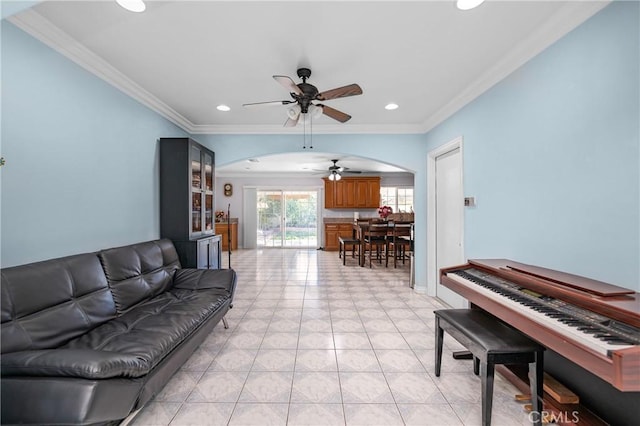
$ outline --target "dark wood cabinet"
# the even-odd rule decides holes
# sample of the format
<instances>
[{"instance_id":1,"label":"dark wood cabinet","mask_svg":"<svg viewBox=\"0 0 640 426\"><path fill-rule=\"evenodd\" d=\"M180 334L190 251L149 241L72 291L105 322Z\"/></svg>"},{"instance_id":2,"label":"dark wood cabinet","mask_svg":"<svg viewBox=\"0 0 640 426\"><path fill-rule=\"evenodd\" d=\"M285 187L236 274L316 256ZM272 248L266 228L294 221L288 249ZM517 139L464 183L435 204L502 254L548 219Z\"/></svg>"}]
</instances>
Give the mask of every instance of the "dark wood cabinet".
<instances>
[{"instance_id":1,"label":"dark wood cabinet","mask_svg":"<svg viewBox=\"0 0 640 426\"><path fill-rule=\"evenodd\" d=\"M214 172L215 156L213 152L190 138L161 138L159 142L160 160L160 237L173 240L183 267L220 268L220 237L215 237L214 206Z\"/></svg>"}]
</instances>

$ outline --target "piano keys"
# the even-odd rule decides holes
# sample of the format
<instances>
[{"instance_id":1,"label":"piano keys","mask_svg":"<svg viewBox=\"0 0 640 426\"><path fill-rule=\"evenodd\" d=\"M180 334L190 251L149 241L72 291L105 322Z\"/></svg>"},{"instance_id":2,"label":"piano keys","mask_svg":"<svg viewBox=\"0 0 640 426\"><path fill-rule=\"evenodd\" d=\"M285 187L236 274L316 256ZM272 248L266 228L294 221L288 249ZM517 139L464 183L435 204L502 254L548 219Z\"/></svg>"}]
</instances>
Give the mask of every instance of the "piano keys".
<instances>
[{"instance_id":1,"label":"piano keys","mask_svg":"<svg viewBox=\"0 0 640 426\"><path fill-rule=\"evenodd\" d=\"M617 400L627 400L632 408L640 390L640 294L631 290L583 277L503 259L487 259L483 260L470 260L467 264L443 269L439 272L441 284L462 295L474 306L482 309L501 319L550 349L544 358L558 359L565 358L585 371L601 380L578 377L576 383L597 383L604 381L614 388L610 393ZM588 391L598 394L584 399L591 400L602 399L608 389L591 389L587 386ZM573 366L559 369L575 371Z\"/></svg>"},{"instance_id":2,"label":"piano keys","mask_svg":"<svg viewBox=\"0 0 640 426\"><path fill-rule=\"evenodd\" d=\"M559 330L577 342L585 346L585 350L593 350L610 358L613 351L640 345L640 329L616 321L591 311L573 305L558 299L532 291L517 284L489 274L475 268L470 268L466 270L450 272L447 276L463 285L475 285L474 289L488 297L497 297L504 305L516 310L520 310L541 326Z\"/></svg>"}]
</instances>

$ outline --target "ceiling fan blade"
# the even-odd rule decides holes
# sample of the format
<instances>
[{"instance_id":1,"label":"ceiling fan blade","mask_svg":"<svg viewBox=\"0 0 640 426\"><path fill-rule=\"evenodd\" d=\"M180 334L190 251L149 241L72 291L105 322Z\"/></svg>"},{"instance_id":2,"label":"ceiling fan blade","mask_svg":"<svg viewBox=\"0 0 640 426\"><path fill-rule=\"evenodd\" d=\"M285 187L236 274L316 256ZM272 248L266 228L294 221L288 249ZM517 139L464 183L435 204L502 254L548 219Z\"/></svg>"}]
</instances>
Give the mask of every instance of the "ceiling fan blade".
<instances>
[{"instance_id":1,"label":"ceiling fan blade","mask_svg":"<svg viewBox=\"0 0 640 426\"><path fill-rule=\"evenodd\" d=\"M361 95L363 92L361 88L357 83L349 85L322 92L317 95L316 99L322 101L339 98L353 96L357 95Z\"/></svg>"},{"instance_id":2,"label":"ceiling fan blade","mask_svg":"<svg viewBox=\"0 0 640 426\"><path fill-rule=\"evenodd\" d=\"M351 116L345 113L325 105L319 104L315 105L318 106L322 108L323 112L323 114L338 121L343 123L351 119Z\"/></svg>"},{"instance_id":3,"label":"ceiling fan blade","mask_svg":"<svg viewBox=\"0 0 640 426\"><path fill-rule=\"evenodd\" d=\"M270 101L253 103L249 103L243 104L243 107L268 106L275 105L285 105L290 104L296 102L294 101L287 100L283 100L281 101Z\"/></svg>"},{"instance_id":4,"label":"ceiling fan blade","mask_svg":"<svg viewBox=\"0 0 640 426\"><path fill-rule=\"evenodd\" d=\"M291 93L294 93L298 95L302 95L303 93L302 91L295 83L290 77L286 76L274 75L273 78Z\"/></svg>"},{"instance_id":5,"label":"ceiling fan blade","mask_svg":"<svg viewBox=\"0 0 640 426\"><path fill-rule=\"evenodd\" d=\"M298 114L295 119L287 118L287 119L284 124L284 127L295 127L297 124L300 117L300 114Z\"/></svg>"}]
</instances>

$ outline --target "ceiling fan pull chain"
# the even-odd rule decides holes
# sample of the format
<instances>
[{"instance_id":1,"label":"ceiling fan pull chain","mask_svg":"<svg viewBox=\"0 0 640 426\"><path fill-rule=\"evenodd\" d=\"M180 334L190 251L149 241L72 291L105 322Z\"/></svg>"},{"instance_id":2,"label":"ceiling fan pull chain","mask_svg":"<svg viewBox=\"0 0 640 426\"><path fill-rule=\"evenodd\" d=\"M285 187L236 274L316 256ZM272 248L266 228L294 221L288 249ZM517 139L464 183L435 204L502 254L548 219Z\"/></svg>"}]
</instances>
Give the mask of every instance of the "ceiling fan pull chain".
<instances>
[{"instance_id":1,"label":"ceiling fan pull chain","mask_svg":"<svg viewBox=\"0 0 640 426\"><path fill-rule=\"evenodd\" d=\"M306 121L304 115L303 118L303 149L306 149Z\"/></svg>"},{"instance_id":2,"label":"ceiling fan pull chain","mask_svg":"<svg viewBox=\"0 0 640 426\"><path fill-rule=\"evenodd\" d=\"M313 117L310 113L309 115L310 121L310 149L313 149Z\"/></svg>"}]
</instances>

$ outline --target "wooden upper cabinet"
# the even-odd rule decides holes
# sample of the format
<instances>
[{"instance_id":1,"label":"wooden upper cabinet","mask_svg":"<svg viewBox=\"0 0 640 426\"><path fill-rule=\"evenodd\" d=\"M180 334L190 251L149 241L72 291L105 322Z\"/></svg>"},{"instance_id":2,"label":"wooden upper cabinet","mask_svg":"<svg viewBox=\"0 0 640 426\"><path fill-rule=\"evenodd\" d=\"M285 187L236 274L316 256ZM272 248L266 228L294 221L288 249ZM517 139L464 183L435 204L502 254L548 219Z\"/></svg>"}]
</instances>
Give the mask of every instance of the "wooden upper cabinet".
<instances>
[{"instance_id":1,"label":"wooden upper cabinet","mask_svg":"<svg viewBox=\"0 0 640 426\"><path fill-rule=\"evenodd\" d=\"M380 177L344 177L338 181L331 181L327 178L323 178L325 183L325 208L330 209L336 209L347 208L351 209L358 208L378 208L380 201Z\"/></svg>"},{"instance_id":2,"label":"wooden upper cabinet","mask_svg":"<svg viewBox=\"0 0 640 426\"><path fill-rule=\"evenodd\" d=\"M359 208L377 208L380 204L380 178L374 179L361 179L355 182L355 206Z\"/></svg>"}]
</instances>

